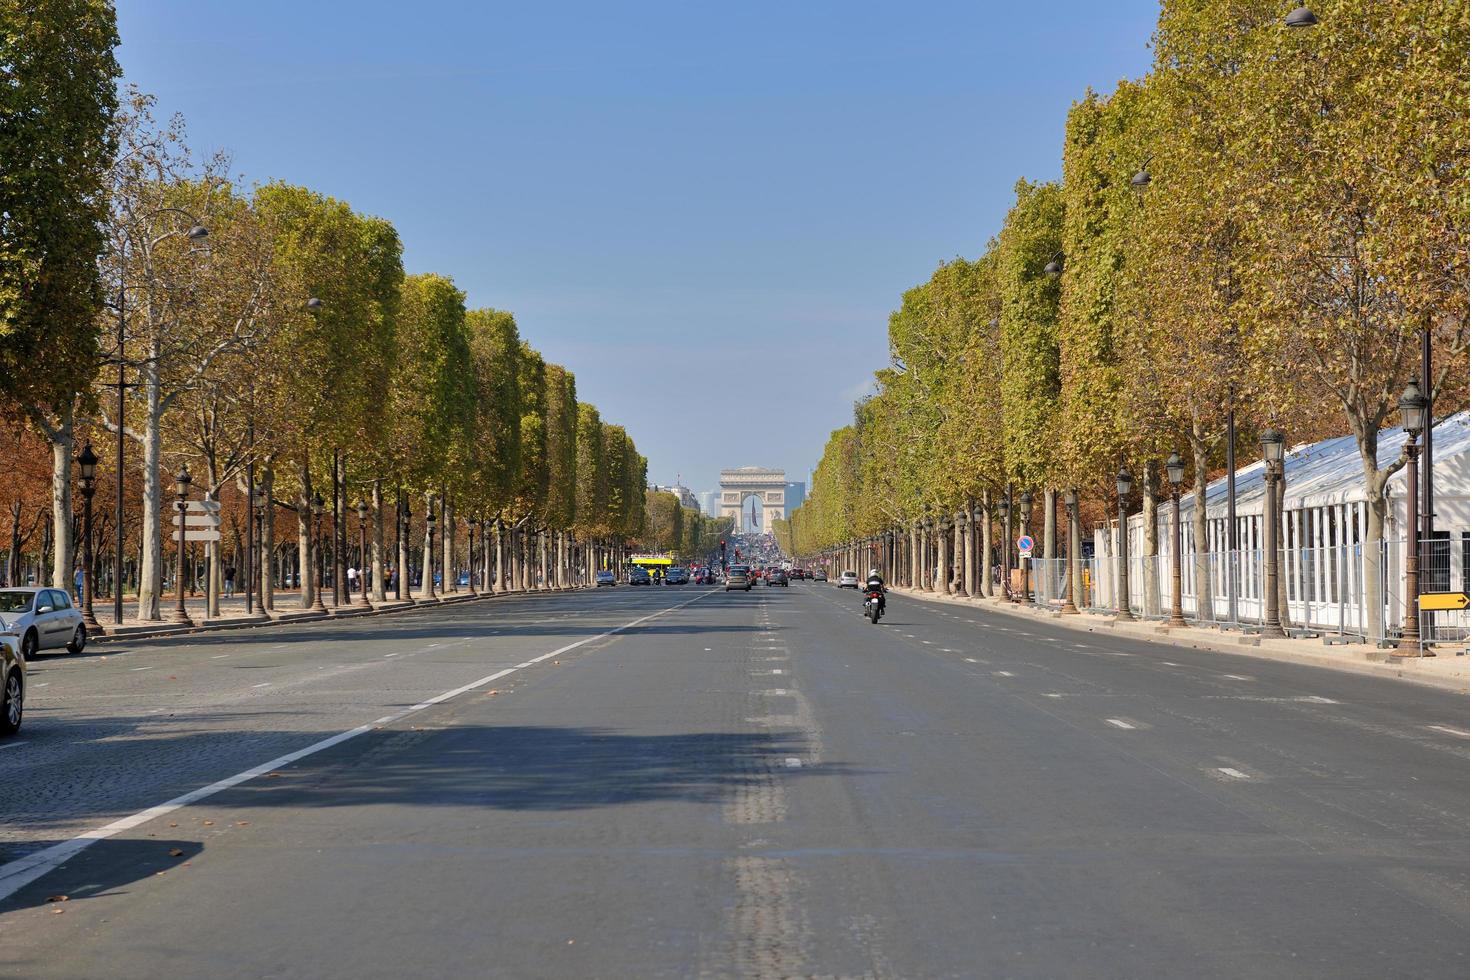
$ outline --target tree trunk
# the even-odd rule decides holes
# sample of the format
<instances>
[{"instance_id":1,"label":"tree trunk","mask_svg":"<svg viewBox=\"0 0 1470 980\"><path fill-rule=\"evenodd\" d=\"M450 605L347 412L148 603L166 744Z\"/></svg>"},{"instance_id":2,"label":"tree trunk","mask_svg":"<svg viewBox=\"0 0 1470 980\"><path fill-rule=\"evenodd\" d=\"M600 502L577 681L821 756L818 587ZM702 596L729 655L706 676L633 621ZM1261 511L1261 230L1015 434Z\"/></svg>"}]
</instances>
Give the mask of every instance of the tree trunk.
<instances>
[{"instance_id":1,"label":"tree trunk","mask_svg":"<svg viewBox=\"0 0 1470 980\"><path fill-rule=\"evenodd\" d=\"M1151 460L1142 467L1142 489L1144 546L1143 575L1143 609L1145 617L1158 616L1160 607L1160 582L1158 565L1159 549L1158 529L1157 468Z\"/></svg>"},{"instance_id":2,"label":"tree trunk","mask_svg":"<svg viewBox=\"0 0 1470 980\"><path fill-rule=\"evenodd\" d=\"M141 367L146 405L143 439L143 489L141 539L141 564L138 587L138 619L147 622L161 621L161 594L163 578L163 560L161 530L162 489L160 483L161 451L161 389L154 358ZM152 354L160 354L155 345Z\"/></svg>"},{"instance_id":3,"label":"tree trunk","mask_svg":"<svg viewBox=\"0 0 1470 980\"><path fill-rule=\"evenodd\" d=\"M981 578L981 595L989 599L996 594L992 572L992 556L994 548L992 515L989 490L985 490L982 494L981 511L982 509L979 571Z\"/></svg>"},{"instance_id":4,"label":"tree trunk","mask_svg":"<svg viewBox=\"0 0 1470 980\"><path fill-rule=\"evenodd\" d=\"M309 464L303 461L299 468L300 488L297 500L298 541L297 548L300 589L299 606L303 609L311 608L316 594L315 571L316 566L312 535L313 527L311 478Z\"/></svg>"},{"instance_id":5,"label":"tree trunk","mask_svg":"<svg viewBox=\"0 0 1470 980\"><path fill-rule=\"evenodd\" d=\"M972 598L976 595L975 552L976 527L974 517L975 501L971 498L967 503L963 521L963 591L966 596Z\"/></svg>"},{"instance_id":6,"label":"tree trunk","mask_svg":"<svg viewBox=\"0 0 1470 980\"><path fill-rule=\"evenodd\" d=\"M426 519L426 526L423 541L423 558L420 582L420 588L426 598L430 593L433 580L433 567L435 563L435 557ZM425 493L425 518L433 513L435 505L434 496L430 493Z\"/></svg>"},{"instance_id":7,"label":"tree trunk","mask_svg":"<svg viewBox=\"0 0 1470 980\"><path fill-rule=\"evenodd\" d=\"M264 467L261 477L261 492L264 496L266 505L263 516L260 546L262 550L260 565L260 586L261 608L265 610L273 610L275 579L273 565L275 554L273 486L274 480L274 467L268 464Z\"/></svg>"},{"instance_id":8,"label":"tree trunk","mask_svg":"<svg viewBox=\"0 0 1470 980\"><path fill-rule=\"evenodd\" d=\"M372 486L372 518L370 547L371 551L371 573L372 589L371 600L376 603L386 603L386 589L384 561L384 499L381 479L374 479Z\"/></svg>"},{"instance_id":9,"label":"tree trunk","mask_svg":"<svg viewBox=\"0 0 1470 980\"><path fill-rule=\"evenodd\" d=\"M946 595L950 594L952 589L949 571L949 534L941 524L937 529L936 540L936 578L943 581L936 581L936 590Z\"/></svg>"},{"instance_id":10,"label":"tree trunk","mask_svg":"<svg viewBox=\"0 0 1470 980\"><path fill-rule=\"evenodd\" d=\"M1047 488L1043 493L1043 556L1046 560L1045 573L1048 579L1046 593L1049 598L1060 598L1060 589L1064 587L1059 558L1056 514L1057 508L1057 490Z\"/></svg>"},{"instance_id":11,"label":"tree trunk","mask_svg":"<svg viewBox=\"0 0 1470 980\"><path fill-rule=\"evenodd\" d=\"M504 527L502 520L498 517L495 521L494 534L495 575L493 590L497 595L508 591L507 580L505 572Z\"/></svg>"},{"instance_id":12,"label":"tree trunk","mask_svg":"<svg viewBox=\"0 0 1470 980\"><path fill-rule=\"evenodd\" d=\"M443 567L444 589L446 593L459 591L456 561L456 544L457 530L455 508L447 493L443 497L442 513L443 539Z\"/></svg>"},{"instance_id":13,"label":"tree trunk","mask_svg":"<svg viewBox=\"0 0 1470 980\"><path fill-rule=\"evenodd\" d=\"M1208 518L1206 496L1208 477L1207 446L1197 425L1191 434L1190 441L1194 467L1192 495L1193 503L1191 518L1196 605L1196 618L1200 623L1213 622L1213 602L1209 571L1210 552L1207 531Z\"/></svg>"},{"instance_id":14,"label":"tree trunk","mask_svg":"<svg viewBox=\"0 0 1470 980\"><path fill-rule=\"evenodd\" d=\"M52 452L52 535L55 542L51 586L72 593L73 580L73 512L71 491L72 483L71 472L74 442L72 409L68 408L55 428L48 433Z\"/></svg>"},{"instance_id":15,"label":"tree trunk","mask_svg":"<svg viewBox=\"0 0 1470 980\"><path fill-rule=\"evenodd\" d=\"M1070 585L1074 605L1079 611L1086 608L1086 594L1082 577L1082 530L1080 522L1080 501L1069 508L1069 539L1068 558Z\"/></svg>"}]
</instances>

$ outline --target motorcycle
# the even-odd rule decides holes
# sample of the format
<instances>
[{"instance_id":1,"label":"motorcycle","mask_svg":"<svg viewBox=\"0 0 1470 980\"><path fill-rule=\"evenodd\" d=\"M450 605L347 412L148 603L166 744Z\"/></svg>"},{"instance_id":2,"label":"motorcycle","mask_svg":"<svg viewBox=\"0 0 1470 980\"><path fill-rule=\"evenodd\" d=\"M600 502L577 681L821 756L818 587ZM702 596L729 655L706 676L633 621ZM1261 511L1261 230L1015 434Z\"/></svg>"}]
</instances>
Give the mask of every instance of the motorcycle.
<instances>
[{"instance_id":1,"label":"motorcycle","mask_svg":"<svg viewBox=\"0 0 1470 980\"><path fill-rule=\"evenodd\" d=\"M883 593L877 590L865 591L864 606L864 615L868 617L872 623L876 624L884 612L882 599Z\"/></svg>"}]
</instances>

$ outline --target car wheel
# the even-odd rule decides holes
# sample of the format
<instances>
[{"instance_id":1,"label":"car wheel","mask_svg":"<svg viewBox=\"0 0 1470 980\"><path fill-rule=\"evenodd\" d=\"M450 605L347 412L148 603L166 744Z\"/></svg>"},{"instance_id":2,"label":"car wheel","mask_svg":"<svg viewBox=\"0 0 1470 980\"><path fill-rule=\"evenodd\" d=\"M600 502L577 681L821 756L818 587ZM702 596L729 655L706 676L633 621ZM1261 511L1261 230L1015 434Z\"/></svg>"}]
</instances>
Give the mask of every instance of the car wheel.
<instances>
[{"instance_id":1,"label":"car wheel","mask_svg":"<svg viewBox=\"0 0 1470 980\"><path fill-rule=\"evenodd\" d=\"M67 650L74 654L82 653L86 645L87 639L86 629L84 624L78 624L71 640L67 646Z\"/></svg>"},{"instance_id":2,"label":"car wheel","mask_svg":"<svg viewBox=\"0 0 1470 980\"><path fill-rule=\"evenodd\" d=\"M22 720L24 695L20 671L16 668L7 674L2 695L0 693L0 735L13 735L19 728Z\"/></svg>"},{"instance_id":3,"label":"car wheel","mask_svg":"<svg viewBox=\"0 0 1470 980\"><path fill-rule=\"evenodd\" d=\"M21 643L20 650L23 658L28 660L34 658L38 651L38 638L34 629L27 632L24 636Z\"/></svg>"}]
</instances>

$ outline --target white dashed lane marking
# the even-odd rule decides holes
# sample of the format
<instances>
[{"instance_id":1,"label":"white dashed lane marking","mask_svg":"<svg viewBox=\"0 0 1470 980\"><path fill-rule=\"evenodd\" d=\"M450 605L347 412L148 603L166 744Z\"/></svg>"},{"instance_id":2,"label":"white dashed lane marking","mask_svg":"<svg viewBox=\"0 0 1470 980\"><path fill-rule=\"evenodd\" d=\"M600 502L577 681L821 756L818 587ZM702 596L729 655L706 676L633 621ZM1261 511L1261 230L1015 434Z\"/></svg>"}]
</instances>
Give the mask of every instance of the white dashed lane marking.
<instances>
[{"instance_id":1,"label":"white dashed lane marking","mask_svg":"<svg viewBox=\"0 0 1470 980\"><path fill-rule=\"evenodd\" d=\"M1470 739L1470 731L1466 731L1448 726L1436 725L1425 726L1427 729L1460 738Z\"/></svg>"},{"instance_id":2,"label":"white dashed lane marking","mask_svg":"<svg viewBox=\"0 0 1470 980\"><path fill-rule=\"evenodd\" d=\"M1123 719L1115 718L1107 718L1106 723L1116 728L1126 730L1135 730L1136 726Z\"/></svg>"},{"instance_id":3,"label":"white dashed lane marking","mask_svg":"<svg viewBox=\"0 0 1470 980\"><path fill-rule=\"evenodd\" d=\"M1236 769L1228 767L1218 767L1217 771L1222 774L1233 779L1246 780L1250 778L1247 774Z\"/></svg>"}]
</instances>

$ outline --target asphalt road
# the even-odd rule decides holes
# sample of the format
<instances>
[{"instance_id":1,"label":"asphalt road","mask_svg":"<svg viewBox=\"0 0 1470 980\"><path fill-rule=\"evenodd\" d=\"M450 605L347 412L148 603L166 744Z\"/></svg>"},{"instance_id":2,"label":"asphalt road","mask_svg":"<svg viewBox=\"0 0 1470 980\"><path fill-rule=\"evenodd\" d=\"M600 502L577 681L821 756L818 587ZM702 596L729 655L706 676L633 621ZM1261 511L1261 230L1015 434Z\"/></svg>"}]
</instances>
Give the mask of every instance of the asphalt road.
<instances>
[{"instance_id":1,"label":"asphalt road","mask_svg":"<svg viewBox=\"0 0 1470 980\"><path fill-rule=\"evenodd\" d=\"M495 600L391 617L144 643L107 656L43 659L32 672L33 697L23 733L0 752L0 975L20 977L1311 977L1470 977L1470 722L1463 697L1393 681L1071 632L978 609L890 597L890 615L876 628L860 617L853 591L800 583L745 593L655 587Z\"/></svg>"}]
</instances>

